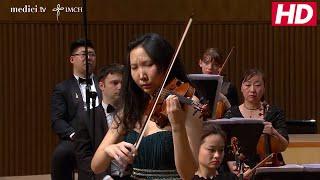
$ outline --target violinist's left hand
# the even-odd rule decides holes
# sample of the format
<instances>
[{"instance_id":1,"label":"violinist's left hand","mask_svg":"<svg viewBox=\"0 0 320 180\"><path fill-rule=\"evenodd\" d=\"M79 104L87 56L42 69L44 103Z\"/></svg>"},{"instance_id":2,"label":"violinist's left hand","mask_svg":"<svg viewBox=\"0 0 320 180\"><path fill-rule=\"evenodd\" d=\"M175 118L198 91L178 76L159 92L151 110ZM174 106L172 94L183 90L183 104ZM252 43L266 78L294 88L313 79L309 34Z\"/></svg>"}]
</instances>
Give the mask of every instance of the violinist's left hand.
<instances>
[{"instance_id":1,"label":"violinist's left hand","mask_svg":"<svg viewBox=\"0 0 320 180\"><path fill-rule=\"evenodd\" d=\"M264 124L264 126L263 133L266 134L272 135L275 134L275 129L273 127L271 122L269 122L265 121Z\"/></svg>"},{"instance_id":2,"label":"violinist's left hand","mask_svg":"<svg viewBox=\"0 0 320 180\"><path fill-rule=\"evenodd\" d=\"M185 125L186 114L182 108L177 96L173 95L169 95L166 99L166 108L168 116L168 118L171 124L172 128L178 128Z\"/></svg>"}]
</instances>

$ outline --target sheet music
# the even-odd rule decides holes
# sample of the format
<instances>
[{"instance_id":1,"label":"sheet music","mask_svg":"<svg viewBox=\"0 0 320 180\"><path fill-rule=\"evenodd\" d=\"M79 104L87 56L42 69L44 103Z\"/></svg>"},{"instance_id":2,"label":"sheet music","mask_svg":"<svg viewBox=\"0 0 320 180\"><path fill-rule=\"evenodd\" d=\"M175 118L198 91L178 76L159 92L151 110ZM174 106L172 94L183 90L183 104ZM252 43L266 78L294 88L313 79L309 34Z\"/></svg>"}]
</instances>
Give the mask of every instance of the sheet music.
<instances>
[{"instance_id":1,"label":"sheet music","mask_svg":"<svg viewBox=\"0 0 320 180\"><path fill-rule=\"evenodd\" d=\"M199 99L204 98L204 99L209 101L210 117L215 119L216 105L219 98L219 93L221 92L221 88L223 80L223 76L218 75L206 74L188 74L189 79L195 87L197 92L199 93L198 95L202 97L198 97Z\"/></svg>"}]
</instances>

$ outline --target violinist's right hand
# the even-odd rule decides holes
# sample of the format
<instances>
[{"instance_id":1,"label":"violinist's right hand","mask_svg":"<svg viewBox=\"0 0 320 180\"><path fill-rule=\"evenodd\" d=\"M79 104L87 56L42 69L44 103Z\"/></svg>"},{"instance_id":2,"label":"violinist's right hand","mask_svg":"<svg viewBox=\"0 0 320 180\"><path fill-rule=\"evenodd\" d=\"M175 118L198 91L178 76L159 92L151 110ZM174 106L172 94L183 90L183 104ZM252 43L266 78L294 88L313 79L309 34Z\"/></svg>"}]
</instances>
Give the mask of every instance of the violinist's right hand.
<instances>
[{"instance_id":1,"label":"violinist's right hand","mask_svg":"<svg viewBox=\"0 0 320 180\"><path fill-rule=\"evenodd\" d=\"M117 144L112 144L104 148L105 153L110 157L116 160L119 164L120 165L124 167L128 165L126 164L132 164L135 156L137 155L137 150L134 146L133 144L122 141L123 142L121 142Z\"/></svg>"}]
</instances>

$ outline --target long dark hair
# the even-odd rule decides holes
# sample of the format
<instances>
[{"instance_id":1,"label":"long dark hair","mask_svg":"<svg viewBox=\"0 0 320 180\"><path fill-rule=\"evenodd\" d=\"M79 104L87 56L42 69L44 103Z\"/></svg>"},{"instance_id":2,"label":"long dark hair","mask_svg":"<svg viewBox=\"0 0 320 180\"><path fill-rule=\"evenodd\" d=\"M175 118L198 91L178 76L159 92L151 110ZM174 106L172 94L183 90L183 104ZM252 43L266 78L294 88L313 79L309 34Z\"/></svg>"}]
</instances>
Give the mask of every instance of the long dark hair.
<instances>
[{"instance_id":1,"label":"long dark hair","mask_svg":"<svg viewBox=\"0 0 320 180\"><path fill-rule=\"evenodd\" d=\"M122 97L121 105L123 112L120 122L123 126L126 131L132 129L134 129L137 122L141 125L142 123L142 117L150 99L150 96L140 89L132 78L131 74L130 61L130 52L137 47L141 47L145 50L149 57L153 60L157 67L159 73L165 72L167 69L174 54L174 50L170 44L163 38L159 35L155 33L149 33L141 36L129 43L128 47L127 62L123 79L123 83L121 91L121 99ZM178 57L175 62L171 72L169 76L168 82L175 77L184 82L189 82L181 63Z\"/></svg>"}]
</instances>

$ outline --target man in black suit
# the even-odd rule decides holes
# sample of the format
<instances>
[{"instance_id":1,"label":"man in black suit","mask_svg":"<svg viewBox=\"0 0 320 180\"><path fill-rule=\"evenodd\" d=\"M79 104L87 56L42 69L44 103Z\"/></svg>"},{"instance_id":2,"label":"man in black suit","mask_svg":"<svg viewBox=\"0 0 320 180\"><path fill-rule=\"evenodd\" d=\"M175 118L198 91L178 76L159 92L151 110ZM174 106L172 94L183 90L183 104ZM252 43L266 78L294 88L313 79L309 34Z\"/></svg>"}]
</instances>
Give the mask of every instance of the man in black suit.
<instances>
[{"instance_id":1,"label":"man in black suit","mask_svg":"<svg viewBox=\"0 0 320 180\"><path fill-rule=\"evenodd\" d=\"M74 136L76 132L75 127L77 119L80 113L83 112L86 107L86 86L85 81L86 73L85 56L86 58L85 49L85 40L80 39L73 42L70 47L70 55L69 60L72 65L73 71L73 76L69 79L57 84L53 91L51 102L51 124L54 131L59 137L60 141L53 153L52 162L51 178L54 180L71 180L73 176L73 172L76 166L76 162L74 150ZM97 106L101 100L101 92L98 86L96 77L93 74L96 62L96 54L92 42L88 40L87 42L88 50L88 59L90 78L90 91L97 92L98 96L95 103Z\"/></svg>"},{"instance_id":2,"label":"man in black suit","mask_svg":"<svg viewBox=\"0 0 320 180\"><path fill-rule=\"evenodd\" d=\"M117 64L113 64L106 67L102 68L98 76L99 87L102 92L102 102L95 110L95 119L93 120L93 114L94 113L90 112L90 121L85 114L79 117L79 122L77 127L77 131L75 137L75 149L77 160L79 180L91 180L94 174L91 169L90 166L93 155L103 139L106 133L111 125L113 118L114 114L114 110L118 107L120 97L119 97L122 80L122 76L124 69L122 65ZM103 179L107 174L111 175L110 171L95 176L96 180L99 179Z\"/></svg>"}]
</instances>

